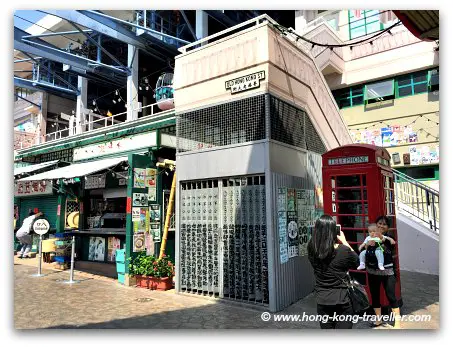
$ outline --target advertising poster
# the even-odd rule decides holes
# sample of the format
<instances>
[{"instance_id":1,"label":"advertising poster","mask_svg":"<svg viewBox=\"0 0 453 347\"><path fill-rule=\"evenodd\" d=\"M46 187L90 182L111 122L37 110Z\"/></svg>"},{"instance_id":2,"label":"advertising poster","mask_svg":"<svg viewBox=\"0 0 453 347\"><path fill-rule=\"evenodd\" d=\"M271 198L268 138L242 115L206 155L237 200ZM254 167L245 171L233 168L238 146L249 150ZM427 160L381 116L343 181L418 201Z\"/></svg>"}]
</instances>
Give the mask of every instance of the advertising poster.
<instances>
[{"instance_id":1,"label":"advertising poster","mask_svg":"<svg viewBox=\"0 0 453 347\"><path fill-rule=\"evenodd\" d=\"M145 238L144 233L135 233L133 236L133 252L140 252L145 250Z\"/></svg>"},{"instance_id":2,"label":"advertising poster","mask_svg":"<svg viewBox=\"0 0 453 347\"><path fill-rule=\"evenodd\" d=\"M384 128L381 128L382 146L385 147L390 147L391 145L391 143L392 129L388 127Z\"/></svg>"},{"instance_id":3,"label":"advertising poster","mask_svg":"<svg viewBox=\"0 0 453 347\"><path fill-rule=\"evenodd\" d=\"M148 232L149 230L149 209L147 208L140 208L140 217L139 232Z\"/></svg>"},{"instance_id":4,"label":"advertising poster","mask_svg":"<svg viewBox=\"0 0 453 347\"><path fill-rule=\"evenodd\" d=\"M90 237L89 245L89 249L88 260L91 261L104 261L105 257L105 242L104 238L100 237Z\"/></svg>"},{"instance_id":5,"label":"advertising poster","mask_svg":"<svg viewBox=\"0 0 453 347\"><path fill-rule=\"evenodd\" d=\"M154 251L154 244L152 236L150 232L146 232L148 233L145 233L145 242L146 254L149 255L153 255Z\"/></svg>"},{"instance_id":6,"label":"advertising poster","mask_svg":"<svg viewBox=\"0 0 453 347\"><path fill-rule=\"evenodd\" d=\"M154 242L160 242L161 240L161 232L160 223L151 223L150 226L150 232Z\"/></svg>"},{"instance_id":7,"label":"advertising poster","mask_svg":"<svg viewBox=\"0 0 453 347\"><path fill-rule=\"evenodd\" d=\"M322 186L318 185L314 187L315 197L315 208L323 209L323 191Z\"/></svg>"},{"instance_id":8,"label":"advertising poster","mask_svg":"<svg viewBox=\"0 0 453 347\"><path fill-rule=\"evenodd\" d=\"M295 212L295 189L289 188L287 190L287 211L291 211Z\"/></svg>"},{"instance_id":9,"label":"advertising poster","mask_svg":"<svg viewBox=\"0 0 453 347\"><path fill-rule=\"evenodd\" d=\"M288 257L291 258L298 256L299 252L298 248L299 246L298 232L298 228L296 212L292 211L288 211L287 214L287 222L288 244Z\"/></svg>"},{"instance_id":10,"label":"advertising poster","mask_svg":"<svg viewBox=\"0 0 453 347\"><path fill-rule=\"evenodd\" d=\"M286 188L278 188L277 207L277 211L280 212L286 211L287 204L286 201L287 191L286 193Z\"/></svg>"},{"instance_id":11,"label":"advertising poster","mask_svg":"<svg viewBox=\"0 0 453 347\"><path fill-rule=\"evenodd\" d=\"M148 198L147 194L141 193L133 193L133 197L132 202L133 202L133 206L148 206Z\"/></svg>"},{"instance_id":12,"label":"advertising poster","mask_svg":"<svg viewBox=\"0 0 453 347\"><path fill-rule=\"evenodd\" d=\"M116 260L116 250L119 249L120 249L120 239L115 237L109 237L108 240L108 261L113 262L117 261Z\"/></svg>"},{"instance_id":13,"label":"advertising poster","mask_svg":"<svg viewBox=\"0 0 453 347\"><path fill-rule=\"evenodd\" d=\"M307 201L307 192L306 190L296 189L296 201L297 217L299 222L303 224L306 219L306 213L305 213Z\"/></svg>"},{"instance_id":14,"label":"advertising poster","mask_svg":"<svg viewBox=\"0 0 453 347\"><path fill-rule=\"evenodd\" d=\"M420 151L416 149L418 148L415 146L411 146L409 147L410 159L410 164L413 165L418 165L420 162Z\"/></svg>"},{"instance_id":15,"label":"advertising poster","mask_svg":"<svg viewBox=\"0 0 453 347\"><path fill-rule=\"evenodd\" d=\"M430 155L430 150L428 146L424 146L420 148L421 156L421 164L428 164L431 162Z\"/></svg>"},{"instance_id":16,"label":"advertising poster","mask_svg":"<svg viewBox=\"0 0 453 347\"><path fill-rule=\"evenodd\" d=\"M300 226L299 231L300 235L299 236L299 256L304 256L308 255L307 247L308 243L311 237L311 233L313 226L308 224L304 224Z\"/></svg>"},{"instance_id":17,"label":"advertising poster","mask_svg":"<svg viewBox=\"0 0 453 347\"><path fill-rule=\"evenodd\" d=\"M139 207L133 207L132 210L132 220L133 222L138 221L140 221L140 213L141 211Z\"/></svg>"},{"instance_id":18,"label":"advertising poster","mask_svg":"<svg viewBox=\"0 0 453 347\"><path fill-rule=\"evenodd\" d=\"M409 134L408 141L410 143L414 143L418 141L418 136L416 132L412 132Z\"/></svg>"},{"instance_id":19,"label":"advertising poster","mask_svg":"<svg viewBox=\"0 0 453 347\"><path fill-rule=\"evenodd\" d=\"M145 186L148 187L155 187L156 185L156 169L151 168L147 168L146 171L146 177Z\"/></svg>"},{"instance_id":20,"label":"advertising poster","mask_svg":"<svg viewBox=\"0 0 453 347\"><path fill-rule=\"evenodd\" d=\"M145 188L145 169L135 168L134 171L134 188Z\"/></svg>"},{"instance_id":21,"label":"advertising poster","mask_svg":"<svg viewBox=\"0 0 453 347\"><path fill-rule=\"evenodd\" d=\"M148 189L148 202L155 202L157 198L156 197L156 187L151 187L149 188Z\"/></svg>"},{"instance_id":22,"label":"advertising poster","mask_svg":"<svg viewBox=\"0 0 453 347\"><path fill-rule=\"evenodd\" d=\"M156 221L160 221L161 219L161 214L160 205L158 204L153 204L149 206L149 208L150 218L151 222Z\"/></svg>"},{"instance_id":23,"label":"advertising poster","mask_svg":"<svg viewBox=\"0 0 453 347\"><path fill-rule=\"evenodd\" d=\"M280 254L280 258L281 264L283 264L287 262L289 258L288 257L288 245L287 230L287 225L286 212L284 211L279 211L278 214L278 226L279 238Z\"/></svg>"}]
</instances>

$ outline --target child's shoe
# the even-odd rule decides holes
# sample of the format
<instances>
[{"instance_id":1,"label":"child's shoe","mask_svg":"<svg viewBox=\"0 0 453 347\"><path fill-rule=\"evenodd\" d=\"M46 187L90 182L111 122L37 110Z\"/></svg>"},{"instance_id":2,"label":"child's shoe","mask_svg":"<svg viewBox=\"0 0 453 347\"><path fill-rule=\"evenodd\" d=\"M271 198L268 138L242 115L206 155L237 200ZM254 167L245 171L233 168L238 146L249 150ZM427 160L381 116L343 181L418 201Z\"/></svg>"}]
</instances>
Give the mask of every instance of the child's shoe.
<instances>
[{"instance_id":1,"label":"child's shoe","mask_svg":"<svg viewBox=\"0 0 453 347\"><path fill-rule=\"evenodd\" d=\"M380 263L379 262L378 267L380 270L385 270L385 269L382 263Z\"/></svg>"},{"instance_id":2,"label":"child's shoe","mask_svg":"<svg viewBox=\"0 0 453 347\"><path fill-rule=\"evenodd\" d=\"M359 268L358 266L357 270L361 270L365 269L365 264L364 263L360 263Z\"/></svg>"}]
</instances>

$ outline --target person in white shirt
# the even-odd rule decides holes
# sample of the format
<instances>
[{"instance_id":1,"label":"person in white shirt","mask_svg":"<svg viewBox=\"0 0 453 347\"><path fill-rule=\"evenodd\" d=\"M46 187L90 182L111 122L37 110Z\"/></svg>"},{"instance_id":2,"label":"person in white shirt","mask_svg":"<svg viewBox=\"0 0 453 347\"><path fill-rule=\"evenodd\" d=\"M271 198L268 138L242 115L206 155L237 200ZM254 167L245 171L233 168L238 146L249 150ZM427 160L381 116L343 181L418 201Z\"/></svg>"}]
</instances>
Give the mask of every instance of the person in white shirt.
<instances>
[{"instance_id":1,"label":"person in white shirt","mask_svg":"<svg viewBox=\"0 0 453 347\"><path fill-rule=\"evenodd\" d=\"M34 214L31 210L28 217L24 219L22 225L19 229L16 234L17 239L19 240L22 246L21 250L17 254L19 258L25 258L30 257L29 253L31 249L32 245L32 238L30 234L30 230L33 223L37 217L38 217L44 214L41 212Z\"/></svg>"},{"instance_id":2,"label":"person in white shirt","mask_svg":"<svg viewBox=\"0 0 453 347\"><path fill-rule=\"evenodd\" d=\"M377 247L374 252L378 262L378 266L379 270L385 270L384 265L384 260L383 249L381 243L388 239L392 245L396 242L391 238L382 234L380 230L375 223L368 225L368 230L369 236L367 236L363 242L359 247L359 251L361 251L359 256L360 264L357 270L362 270L366 268L365 264L366 250L365 248L368 244L373 245L377 244Z\"/></svg>"}]
</instances>

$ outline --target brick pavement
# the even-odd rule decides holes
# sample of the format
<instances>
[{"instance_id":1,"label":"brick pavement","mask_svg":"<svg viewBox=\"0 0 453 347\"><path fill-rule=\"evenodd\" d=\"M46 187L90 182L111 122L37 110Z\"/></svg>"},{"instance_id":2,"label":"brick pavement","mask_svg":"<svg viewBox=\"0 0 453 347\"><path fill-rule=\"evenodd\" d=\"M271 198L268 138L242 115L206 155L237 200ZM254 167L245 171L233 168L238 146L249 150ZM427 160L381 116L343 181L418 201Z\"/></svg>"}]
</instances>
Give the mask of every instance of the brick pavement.
<instances>
[{"instance_id":1,"label":"brick pavement","mask_svg":"<svg viewBox=\"0 0 453 347\"><path fill-rule=\"evenodd\" d=\"M42 271L46 276L38 278L30 276L36 273L36 259L15 259L14 272L14 320L16 329L67 328L80 328L97 329L104 328L125 329L129 328L180 329L202 328L207 329L302 329L319 328L319 324L315 322L263 322L260 317L266 308L258 308L235 304L221 300L203 298L190 295L178 295L174 291L164 292L150 291L146 289L124 286L110 278L79 271L75 272L75 279L82 281L77 284L66 284L61 281L69 279L69 271L57 271L45 263ZM433 318L429 323L403 323L403 328L416 329L435 329L439 327L438 276L408 273L402 273L404 303L403 314L431 314ZM312 294L279 313L286 314L316 314L316 305ZM362 322L355 325L354 329L370 329L369 325Z\"/></svg>"}]
</instances>

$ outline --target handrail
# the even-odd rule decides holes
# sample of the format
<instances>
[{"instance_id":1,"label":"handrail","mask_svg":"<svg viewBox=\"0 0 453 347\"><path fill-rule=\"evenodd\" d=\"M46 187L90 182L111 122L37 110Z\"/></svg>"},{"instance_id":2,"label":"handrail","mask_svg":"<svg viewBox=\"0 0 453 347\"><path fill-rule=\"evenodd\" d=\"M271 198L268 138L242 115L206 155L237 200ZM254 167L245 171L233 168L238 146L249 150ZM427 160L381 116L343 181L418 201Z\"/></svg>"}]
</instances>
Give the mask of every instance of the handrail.
<instances>
[{"instance_id":1,"label":"handrail","mask_svg":"<svg viewBox=\"0 0 453 347\"><path fill-rule=\"evenodd\" d=\"M440 209L439 191L436 190L394 169L392 169L394 177L394 187L395 205L397 209L410 215L427 225L432 232L439 234L440 227L439 223L440 219Z\"/></svg>"}]
</instances>

